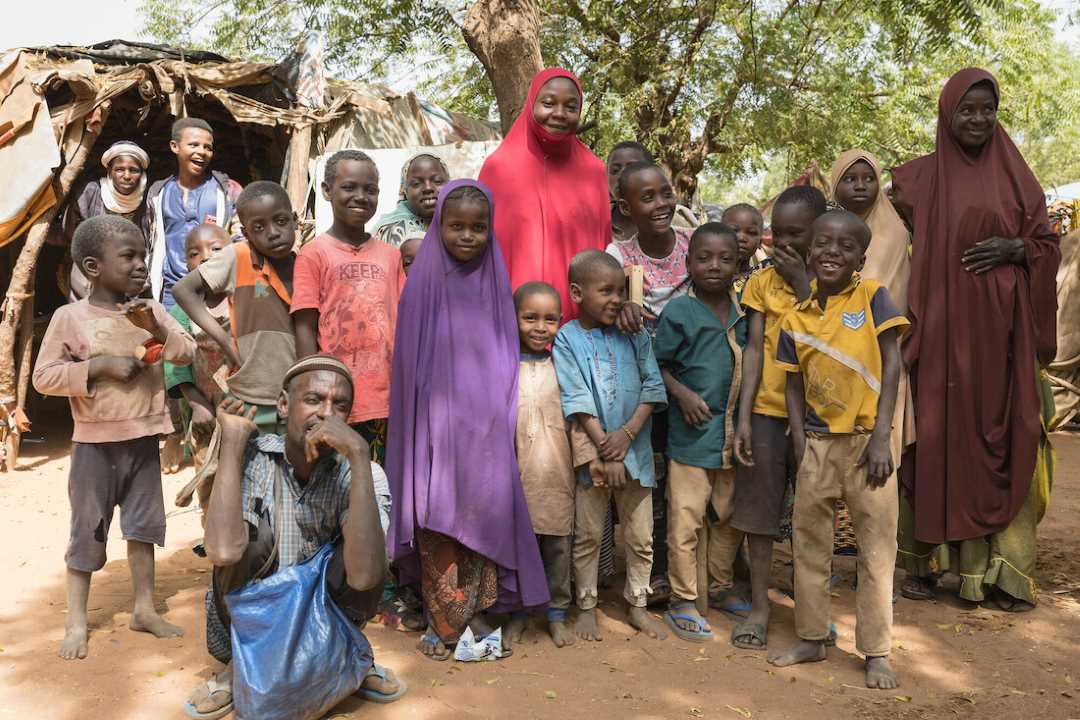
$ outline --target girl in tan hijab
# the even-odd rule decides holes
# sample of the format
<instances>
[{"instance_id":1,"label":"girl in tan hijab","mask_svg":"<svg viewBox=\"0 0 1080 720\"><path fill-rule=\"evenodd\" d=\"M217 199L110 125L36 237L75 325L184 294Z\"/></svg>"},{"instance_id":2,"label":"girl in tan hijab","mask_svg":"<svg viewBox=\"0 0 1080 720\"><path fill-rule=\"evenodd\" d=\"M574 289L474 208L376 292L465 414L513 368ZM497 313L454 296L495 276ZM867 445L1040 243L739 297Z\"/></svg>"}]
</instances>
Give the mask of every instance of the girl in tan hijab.
<instances>
[{"instance_id":1,"label":"girl in tan hijab","mask_svg":"<svg viewBox=\"0 0 1080 720\"><path fill-rule=\"evenodd\" d=\"M844 208L860 216L872 230L872 238L860 276L878 281L885 285L897 307L903 312L907 312L907 297L910 274L910 233L885 193L881 177L881 165L871 153L860 149L852 149L842 153L834 163L830 171L830 187L834 200ZM916 440L913 407L907 371L902 368L895 412L891 446L894 461L898 467L904 449Z\"/></svg>"}]
</instances>

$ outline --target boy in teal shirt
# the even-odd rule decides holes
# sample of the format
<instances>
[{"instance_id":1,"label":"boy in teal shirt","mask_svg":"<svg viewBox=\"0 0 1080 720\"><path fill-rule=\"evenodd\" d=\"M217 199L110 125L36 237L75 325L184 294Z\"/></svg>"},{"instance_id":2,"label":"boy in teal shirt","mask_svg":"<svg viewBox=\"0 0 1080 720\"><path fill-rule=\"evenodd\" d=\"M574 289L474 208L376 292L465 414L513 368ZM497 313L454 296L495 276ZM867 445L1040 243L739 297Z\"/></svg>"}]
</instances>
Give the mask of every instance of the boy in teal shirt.
<instances>
[{"instance_id":1,"label":"boy in teal shirt","mask_svg":"<svg viewBox=\"0 0 1080 720\"><path fill-rule=\"evenodd\" d=\"M670 301L661 315L655 339L655 352L667 390L681 411L670 413L669 429L668 516L669 577L672 593L665 620L678 637L691 642L703 642L714 637L708 623L696 610L698 531L709 522L709 556L710 574L720 587L733 585L732 566L743 535L729 525L734 506L735 471L732 459L737 402L741 380L742 351L747 341L747 323L732 284L739 264L739 245L734 229L716 222L697 227L688 246L687 266L693 284L689 294ZM716 515L707 513L710 503Z\"/></svg>"}]
</instances>

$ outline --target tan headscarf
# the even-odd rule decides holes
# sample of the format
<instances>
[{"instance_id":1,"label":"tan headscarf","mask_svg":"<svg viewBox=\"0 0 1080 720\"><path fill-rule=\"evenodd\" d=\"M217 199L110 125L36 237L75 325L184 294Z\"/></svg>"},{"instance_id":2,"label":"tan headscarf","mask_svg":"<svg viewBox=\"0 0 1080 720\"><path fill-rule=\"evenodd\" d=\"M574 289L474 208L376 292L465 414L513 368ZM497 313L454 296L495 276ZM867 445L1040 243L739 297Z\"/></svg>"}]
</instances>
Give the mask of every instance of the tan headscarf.
<instances>
[{"instance_id":1,"label":"tan headscarf","mask_svg":"<svg viewBox=\"0 0 1080 720\"><path fill-rule=\"evenodd\" d=\"M878 179L878 196L863 219L871 229L872 235L861 276L880 282L886 287L897 307L906 315L908 306L907 298L911 267L909 251L910 234L885 192L879 161L870 153L860 149L850 149L841 154L830 169L830 193L835 199L835 189L846 171L857 161L862 160L869 164ZM898 468L905 448L915 442L916 434L914 408L907 369L902 366L890 442L893 459Z\"/></svg>"},{"instance_id":2,"label":"tan headscarf","mask_svg":"<svg viewBox=\"0 0 1080 720\"><path fill-rule=\"evenodd\" d=\"M878 179L878 195L873 205L863 219L872 230L872 237L861 276L878 281L885 285L898 308L903 312L907 312L907 299L910 274L910 257L909 253L910 235L901 218L886 195L881 174L881 165L871 153L860 149L850 149L841 154L834 163L830 171L830 194L835 198L835 190L845 172L860 159L870 165Z\"/></svg>"}]
</instances>

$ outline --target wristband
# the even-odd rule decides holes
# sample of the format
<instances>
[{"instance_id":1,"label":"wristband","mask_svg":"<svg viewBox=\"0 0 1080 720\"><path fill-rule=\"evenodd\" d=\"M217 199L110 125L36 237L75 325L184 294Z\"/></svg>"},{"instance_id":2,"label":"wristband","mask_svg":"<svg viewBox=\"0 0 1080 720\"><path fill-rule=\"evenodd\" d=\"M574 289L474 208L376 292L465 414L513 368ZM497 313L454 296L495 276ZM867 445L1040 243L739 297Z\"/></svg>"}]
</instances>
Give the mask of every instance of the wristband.
<instances>
[{"instance_id":1,"label":"wristband","mask_svg":"<svg viewBox=\"0 0 1080 720\"><path fill-rule=\"evenodd\" d=\"M621 430L622 429L626 434L629 438L632 444L635 440L635 434L625 426L622 426Z\"/></svg>"}]
</instances>

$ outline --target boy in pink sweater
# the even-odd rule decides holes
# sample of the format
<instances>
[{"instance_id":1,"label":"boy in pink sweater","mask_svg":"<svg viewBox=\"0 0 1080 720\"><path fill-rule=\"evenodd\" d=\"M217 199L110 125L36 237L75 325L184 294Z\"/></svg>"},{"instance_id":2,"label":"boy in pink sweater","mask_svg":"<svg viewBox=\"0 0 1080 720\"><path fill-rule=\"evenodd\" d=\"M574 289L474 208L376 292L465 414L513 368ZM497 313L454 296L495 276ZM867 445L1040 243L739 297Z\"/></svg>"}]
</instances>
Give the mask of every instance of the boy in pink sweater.
<instances>
[{"instance_id":1,"label":"boy in pink sweater","mask_svg":"<svg viewBox=\"0 0 1080 720\"><path fill-rule=\"evenodd\" d=\"M82 222L75 234L71 248L73 258L92 285L88 297L56 310L42 343L33 377L34 386L41 394L69 397L74 424L69 480L71 512L70 538L66 555L68 612L60 656L65 659L81 659L87 656L87 605L91 574L105 565L108 531L116 505L121 508L121 529L127 543L135 600L129 628L162 637L179 636L183 630L160 617L153 607L154 545L164 546L165 518L160 475L158 436L174 431L167 407L161 359L180 365L191 363L196 343L156 300L130 300L142 291L148 278L145 243L139 228L121 216L103 215Z\"/></svg>"}]
</instances>

